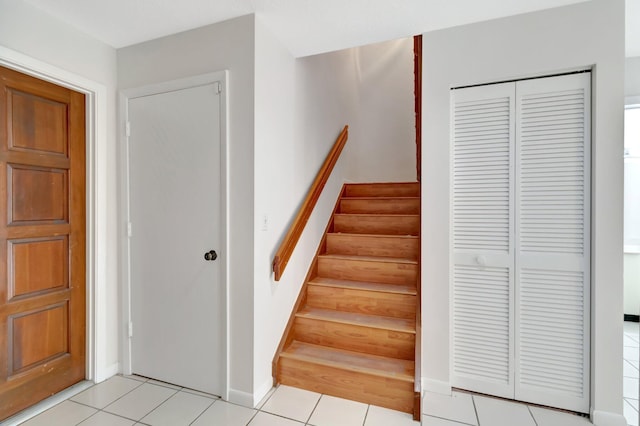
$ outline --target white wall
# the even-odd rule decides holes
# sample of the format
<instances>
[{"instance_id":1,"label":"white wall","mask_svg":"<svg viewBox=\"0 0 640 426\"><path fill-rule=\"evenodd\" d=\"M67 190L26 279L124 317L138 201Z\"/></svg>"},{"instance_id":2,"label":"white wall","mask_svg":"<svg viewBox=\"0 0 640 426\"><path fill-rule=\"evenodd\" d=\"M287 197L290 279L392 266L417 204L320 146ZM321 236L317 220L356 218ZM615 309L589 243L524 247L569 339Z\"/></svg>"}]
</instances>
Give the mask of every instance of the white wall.
<instances>
[{"instance_id":1,"label":"white wall","mask_svg":"<svg viewBox=\"0 0 640 426\"><path fill-rule=\"evenodd\" d=\"M367 182L416 181L416 160L414 99L413 38L405 38L386 42L373 44L352 49L356 96L358 113L350 127L350 131L353 135L351 155L349 159L349 172L352 180L358 182Z\"/></svg>"},{"instance_id":2,"label":"white wall","mask_svg":"<svg viewBox=\"0 0 640 426\"><path fill-rule=\"evenodd\" d=\"M105 259L105 269L99 272L105 287L100 289L106 299L100 302L107 308L98 322L106 327L106 333L103 337L104 353L99 353L98 360L99 380L118 371L119 353L118 323L119 319L118 269L117 258L117 174L116 151L116 54L115 49L72 28L22 1L0 0L0 45L41 63L45 63L102 86L106 87L106 120L101 137L106 139L106 184L105 203L106 211L98 213L106 220L106 228L103 232L107 236Z\"/></svg>"},{"instance_id":3,"label":"white wall","mask_svg":"<svg viewBox=\"0 0 640 426\"><path fill-rule=\"evenodd\" d=\"M337 195L345 179L345 156L339 160L305 229L285 272L279 282L274 282L271 262L281 241L318 170L343 126L352 122L354 108L352 59L350 52L341 52L296 60L263 24L260 17L256 17L255 133L255 160L254 287L254 398L257 403L272 386L271 362L312 259L334 206ZM266 216L267 222L266 230L262 223Z\"/></svg>"},{"instance_id":4,"label":"white wall","mask_svg":"<svg viewBox=\"0 0 640 426\"><path fill-rule=\"evenodd\" d=\"M592 299L591 404L596 424L607 424L608 413L622 413L622 207L622 125L624 50L624 0L595 0L586 3L453 28L424 34L423 78L422 239L423 351L422 368L426 389L448 390L450 363L450 211L450 174L449 93L451 87L548 74L575 68L594 67L593 77L592 244ZM622 421L615 414L610 421Z\"/></svg>"},{"instance_id":5,"label":"white wall","mask_svg":"<svg viewBox=\"0 0 640 426\"><path fill-rule=\"evenodd\" d=\"M640 57L630 57L626 58L625 65L625 98L634 97L633 103L640 103Z\"/></svg>"},{"instance_id":6,"label":"white wall","mask_svg":"<svg viewBox=\"0 0 640 426\"><path fill-rule=\"evenodd\" d=\"M229 69L229 174L230 200L228 221L230 250L229 257L229 295L230 357L229 361L230 399L244 404L253 394L253 314L253 214L254 172L253 168L254 100L254 17L250 15L117 50L119 89L132 88L222 70Z\"/></svg>"}]
</instances>

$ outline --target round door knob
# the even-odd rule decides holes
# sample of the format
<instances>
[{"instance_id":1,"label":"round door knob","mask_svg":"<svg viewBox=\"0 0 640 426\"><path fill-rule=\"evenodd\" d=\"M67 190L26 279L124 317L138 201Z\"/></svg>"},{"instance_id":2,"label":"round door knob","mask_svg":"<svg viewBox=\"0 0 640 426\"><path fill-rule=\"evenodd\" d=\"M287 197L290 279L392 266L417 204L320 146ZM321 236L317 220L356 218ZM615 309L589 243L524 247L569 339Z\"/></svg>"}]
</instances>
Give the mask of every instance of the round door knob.
<instances>
[{"instance_id":1,"label":"round door knob","mask_svg":"<svg viewBox=\"0 0 640 426\"><path fill-rule=\"evenodd\" d=\"M210 251L205 253L204 256L205 260L209 261L213 261L217 259L218 255L217 254L214 250L210 250Z\"/></svg>"},{"instance_id":2,"label":"round door knob","mask_svg":"<svg viewBox=\"0 0 640 426\"><path fill-rule=\"evenodd\" d=\"M477 256L475 260L478 265L481 266L486 266L486 258L483 256Z\"/></svg>"}]
</instances>

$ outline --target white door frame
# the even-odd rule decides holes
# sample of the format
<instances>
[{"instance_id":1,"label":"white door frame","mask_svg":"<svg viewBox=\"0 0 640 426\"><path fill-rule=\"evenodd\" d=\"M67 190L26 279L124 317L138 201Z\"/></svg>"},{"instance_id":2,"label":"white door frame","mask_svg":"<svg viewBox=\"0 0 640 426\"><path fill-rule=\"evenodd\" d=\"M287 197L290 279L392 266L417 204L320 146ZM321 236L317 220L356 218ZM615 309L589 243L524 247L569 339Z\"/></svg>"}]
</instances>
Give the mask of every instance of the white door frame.
<instances>
[{"instance_id":1,"label":"white door frame","mask_svg":"<svg viewBox=\"0 0 640 426\"><path fill-rule=\"evenodd\" d=\"M107 289L107 184L107 118L108 112L107 89L104 85L0 45L0 65L85 94L86 98L86 222L86 241L87 245L86 260L86 325L86 378L98 383L117 373L119 368L118 362L107 365L106 360L107 338L108 334L106 293Z\"/></svg>"},{"instance_id":2,"label":"white door frame","mask_svg":"<svg viewBox=\"0 0 640 426\"><path fill-rule=\"evenodd\" d=\"M221 83L220 103L220 138L221 150L220 165L221 187L220 201L221 233L221 247L224 254L221 258L221 275L223 300L222 305L224 322L223 327L223 343L222 358L223 368L222 398L228 401L229 385L229 371L228 366L229 352L229 308L228 273L229 260L228 215L228 121L228 70L220 71L121 91L119 98L119 117L120 141L119 145L120 179L120 215L121 221L119 225L120 245L120 276L122 284L122 337L121 341L123 369L124 374L132 374L131 351L131 340L128 326L131 322L131 277L129 228L130 216L129 187L129 169L127 123L129 99L199 86L217 82Z\"/></svg>"}]
</instances>

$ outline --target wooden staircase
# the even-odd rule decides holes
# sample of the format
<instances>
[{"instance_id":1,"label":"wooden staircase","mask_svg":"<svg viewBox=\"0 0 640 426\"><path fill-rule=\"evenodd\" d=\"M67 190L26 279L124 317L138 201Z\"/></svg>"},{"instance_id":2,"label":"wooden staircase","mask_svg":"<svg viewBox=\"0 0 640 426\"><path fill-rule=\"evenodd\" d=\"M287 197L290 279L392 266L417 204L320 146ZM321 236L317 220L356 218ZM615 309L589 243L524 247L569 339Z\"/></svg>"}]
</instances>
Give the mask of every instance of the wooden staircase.
<instances>
[{"instance_id":1,"label":"wooden staircase","mask_svg":"<svg viewBox=\"0 0 640 426\"><path fill-rule=\"evenodd\" d=\"M372 404L419 415L419 389L416 385L415 359L420 359L416 339L419 334L419 312L420 194L420 183L386 183L382 184L346 184L313 261L274 361L274 378L276 382L317 392Z\"/></svg>"}]
</instances>

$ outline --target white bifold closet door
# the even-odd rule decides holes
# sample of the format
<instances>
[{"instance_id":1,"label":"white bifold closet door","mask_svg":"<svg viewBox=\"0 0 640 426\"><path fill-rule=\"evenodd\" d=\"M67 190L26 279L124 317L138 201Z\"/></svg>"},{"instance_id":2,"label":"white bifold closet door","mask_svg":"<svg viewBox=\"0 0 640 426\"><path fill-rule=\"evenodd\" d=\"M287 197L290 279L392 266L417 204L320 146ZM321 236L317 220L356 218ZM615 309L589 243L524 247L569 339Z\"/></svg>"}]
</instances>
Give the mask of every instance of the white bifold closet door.
<instances>
[{"instance_id":1,"label":"white bifold closet door","mask_svg":"<svg viewBox=\"0 0 640 426\"><path fill-rule=\"evenodd\" d=\"M582 412L589 411L590 179L590 73L582 73L452 90L453 310L453 349L452 382L454 386L493 395Z\"/></svg>"}]
</instances>

